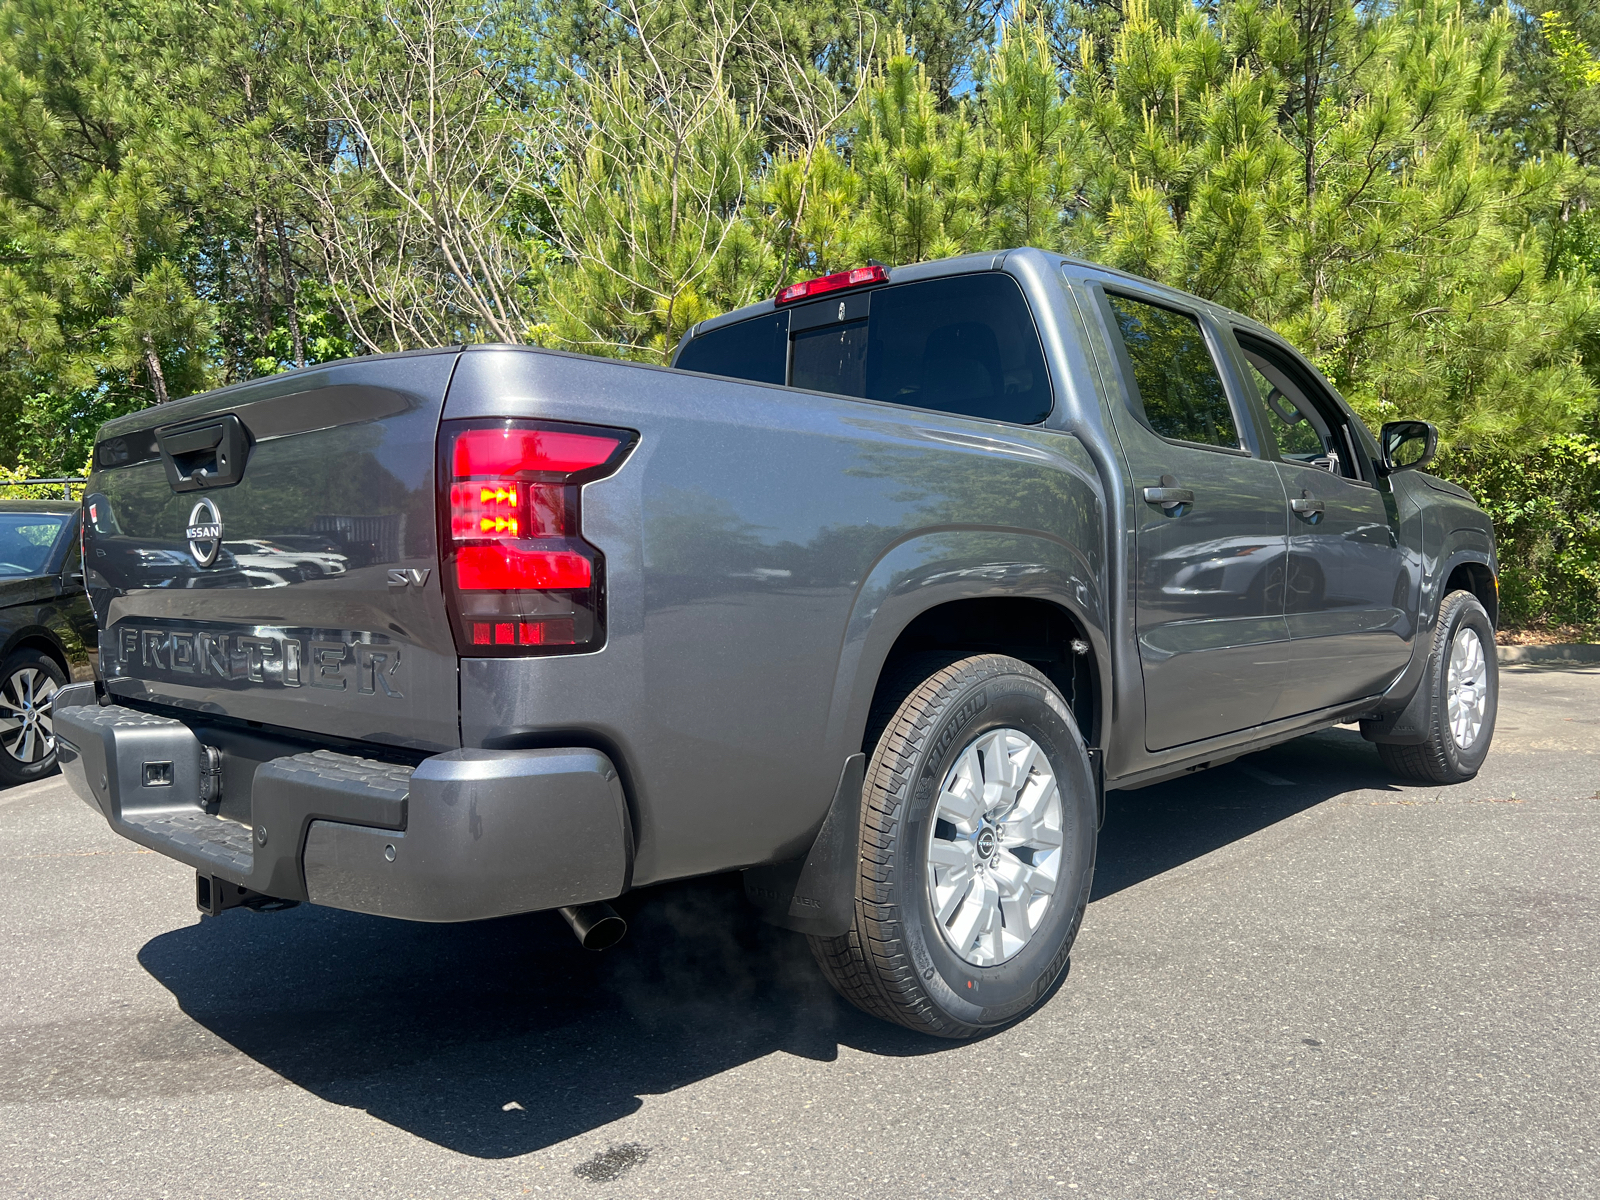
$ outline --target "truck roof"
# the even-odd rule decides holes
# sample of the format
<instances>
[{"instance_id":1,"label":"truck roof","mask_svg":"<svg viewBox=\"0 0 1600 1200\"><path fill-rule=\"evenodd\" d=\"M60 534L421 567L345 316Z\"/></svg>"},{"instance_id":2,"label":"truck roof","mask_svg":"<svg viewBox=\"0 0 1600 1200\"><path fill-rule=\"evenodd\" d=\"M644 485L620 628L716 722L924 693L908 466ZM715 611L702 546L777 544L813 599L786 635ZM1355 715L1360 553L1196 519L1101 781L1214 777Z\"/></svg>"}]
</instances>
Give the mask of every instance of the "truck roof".
<instances>
[{"instance_id":1,"label":"truck roof","mask_svg":"<svg viewBox=\"0 0 1600 1200\"><path fill-rule=\"evenodd\" d=\"M1102 264L1033 247L1019 247L1003 250L969 254L890 268L890 278L886 284L868 285L877 287L982 271L1000 270L1008 258L1021 255L1035 256L1058 262L1090 277L1127 280L1145 289L1163 293L1175 301L1187 305L1200 305L1231 321L1244 323L1261 332L1271 332L1257 320L1180 289ZM690 339L720 327L775 311L777 305L772 297L705 320L691 327L680 340L678 350Z\"/></svg>"}]
</instances>

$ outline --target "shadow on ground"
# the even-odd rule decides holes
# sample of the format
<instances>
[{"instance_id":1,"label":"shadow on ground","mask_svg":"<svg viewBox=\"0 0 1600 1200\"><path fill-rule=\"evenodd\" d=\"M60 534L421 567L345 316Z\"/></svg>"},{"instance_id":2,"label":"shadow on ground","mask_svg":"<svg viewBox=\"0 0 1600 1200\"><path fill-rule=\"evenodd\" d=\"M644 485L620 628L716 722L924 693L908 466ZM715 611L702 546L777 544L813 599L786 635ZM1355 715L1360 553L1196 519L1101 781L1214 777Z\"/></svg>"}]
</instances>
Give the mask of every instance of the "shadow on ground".
<instances>
[{"instance_id":1,"label":"shadow on ground","mask_svg":"<svg viewBox=\"0 0 1600 1200\"><path fill-rule=\"evenodd\" d=\"M1335 727L1273 748L1225 766L1139 790L1109 794L1106 823L1101 832L1092 900L1099 900L1194 859L1341 794L1362 789L1397 790L1399 786L1378 759L1376 748L1352 728Z\"/></svg>"},{"instance_id":2,"label":"shadow on ground","mask_svg":"<svg viewBox=\"0 0 1600 1200\"><path fill-rule=\"evenodd\" d=\"M195 1020L280 1076L332 1102L353 1107L451 1150L488 1159L520 1155L607 1125L639 1108L642 1096L667 1092L778 1051L818 1060L835 1059L840 1044L880 1055L910 1056L954 1048L863 1016L836 998L815 968L802 938L761 924L744 904L738 876L724 876L635 893L623 902L632 927L624 944L600 956L580 951L557 916L543 914L464 926L425 926L308 907L270 915L237 910L155 938L143 947L139 960ZM1352 788L1387 786L1374 753L1355 734L1335 730L1250 758L1252 774L1233 766L1135 792L1113 794L1102 839L1095 898L1113 894Z\"/></svg>"}]
</instances>

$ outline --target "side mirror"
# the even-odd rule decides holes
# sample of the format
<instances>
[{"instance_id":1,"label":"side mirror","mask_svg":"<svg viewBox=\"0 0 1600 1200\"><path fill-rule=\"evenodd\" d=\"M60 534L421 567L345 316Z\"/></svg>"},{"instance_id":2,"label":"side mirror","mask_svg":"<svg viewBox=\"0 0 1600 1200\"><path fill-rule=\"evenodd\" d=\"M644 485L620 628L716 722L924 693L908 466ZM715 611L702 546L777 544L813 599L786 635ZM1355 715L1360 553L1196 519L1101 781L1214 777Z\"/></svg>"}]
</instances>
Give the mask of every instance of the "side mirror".
<instances>
[{"instance_id":1,"label":"side mirror","mask_svg":"<svg viewBox=\"0 0 1600 1200\"><path fill-rule=\"evenodd\" d=\"M1436 455L1438 443L1438 429L1430 423L1414 420L1386 422L1381 428L1380 439L1382 466L1385 474L1392 474L1404 470L1421 468L1431 462Z\"/></svg>"}]
</instances>

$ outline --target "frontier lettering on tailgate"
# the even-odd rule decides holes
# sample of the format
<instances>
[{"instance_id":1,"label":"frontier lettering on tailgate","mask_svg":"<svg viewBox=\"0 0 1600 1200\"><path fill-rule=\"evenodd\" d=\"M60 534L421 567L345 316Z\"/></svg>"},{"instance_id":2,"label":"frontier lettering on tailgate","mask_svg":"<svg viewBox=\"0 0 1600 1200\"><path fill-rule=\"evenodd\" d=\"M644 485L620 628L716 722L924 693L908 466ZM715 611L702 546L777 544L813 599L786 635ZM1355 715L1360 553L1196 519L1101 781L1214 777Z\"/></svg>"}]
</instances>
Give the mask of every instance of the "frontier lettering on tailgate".
<instances>
[{"instance_id":1,"label":"frontier lettering on tailgate","mask_svg":"<svg viewBox=\"0 0 1600 1200\"><path fill-rule=\"evenodd\" d=\"M319 688L401 698L401 647L380 635L350 631L257 629L250 633L121 624L116 628L113 649L118 674L199 682L212 680L233 683Z\"/></svg>"}]
</instances>

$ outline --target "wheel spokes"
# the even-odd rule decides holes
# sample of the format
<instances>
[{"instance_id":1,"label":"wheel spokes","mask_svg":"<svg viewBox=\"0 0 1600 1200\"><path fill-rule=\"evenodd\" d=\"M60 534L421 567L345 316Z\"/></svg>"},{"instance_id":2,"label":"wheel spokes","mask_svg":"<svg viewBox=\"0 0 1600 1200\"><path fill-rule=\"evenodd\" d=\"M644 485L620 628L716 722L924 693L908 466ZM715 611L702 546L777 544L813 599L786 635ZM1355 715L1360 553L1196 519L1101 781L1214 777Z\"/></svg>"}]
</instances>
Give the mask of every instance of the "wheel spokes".
<instances>
[{"instance_id":1,"label":"wheel spokes","mask_svg":"<svg viewBox=\"0 0 1600 1200\"><path fill-rule=\"evenodd\" d=\"M1452 642L1446 681L1446 713L1452 736L1460 748L1467 749L1473 745L1482 729L1487 707L1488 692L1485 649L1481 637L1474 629L1465 628L1458 630Z\"/></svg>"},{"instance_id":2,"label":"wheel spokes","mask_svg":"<svg viewBox=\"0 0 1600 1200\"><path fill-rule=\"evenodd\" d=\"M1064 803L1049 759L1040 743L1017 729L989 730L973 739L948 770L937 800L927 851L928 888L932 911L946 939L964 961L981 966L993 965L1012 957L1027 945L1050 909L1062 860Z\"/></svg>"},{"instance_id":3,"label":"wheel spokes","mask_svg":"<svg viewBox=\"0 0 1600 1200\"><path fill-rule=\"evenodd\" d=\"M971 888L966 892L946 928L953 944L964 957L983 952L978 942L997 924L999 917L998 890L990 879L979 877L974 880ZM978 961L969 957L969 961Z\"/></svg>"}]
</instances>

